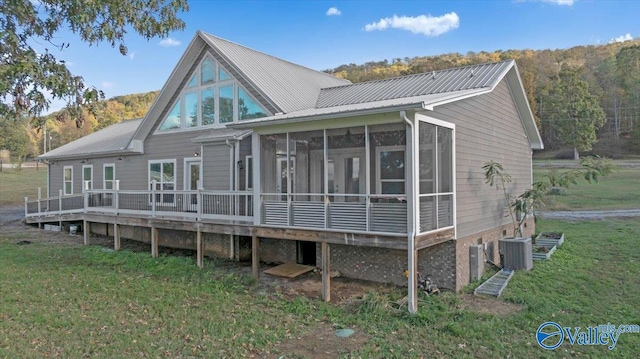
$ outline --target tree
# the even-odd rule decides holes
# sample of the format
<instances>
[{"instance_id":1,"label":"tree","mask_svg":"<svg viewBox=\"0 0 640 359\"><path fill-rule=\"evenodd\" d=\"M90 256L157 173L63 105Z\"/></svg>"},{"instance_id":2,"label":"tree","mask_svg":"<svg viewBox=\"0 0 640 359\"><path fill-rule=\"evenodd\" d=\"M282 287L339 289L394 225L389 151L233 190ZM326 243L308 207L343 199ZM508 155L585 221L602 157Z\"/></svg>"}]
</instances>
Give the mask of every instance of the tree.
<instances>
[{"instance_id":1,"label":"tree","mask_svg":"<svg viewBox=\"0 0 640 359\"><path fill-rule=\"evenodd\" d=\"M49 49L65 50L70 43L57 42L56 34L66 28L91 46L106 42L113 47L117 47L121 55L126 55L125 33L132 30L147 39L157 36L166 37L171 31L184 29L185 23L177 17L178 12L188 11L187 0L104 0L96 1L74 0L8 0L0 2L0 79L0 99L0 116L15 119L23 115L36 116L49 107L50 101L47 97L66 100L68 115L75 120L78 127L82 126L84 118L80 106L84 104L92 104L104 97L101 91L85 85L82 77L72 74L64 62L57 59ZM43 50L33 47L34 43L46 45Z\"/></svg>"},{"instance_id":2,"label":"tree","mask_svg":"<svg viewBox=\"0 0 640 359\"><path fill-rule=\"evenodd\" d=\"M26 120L24 119L19 121L9 120L5 118L0 118L0 150L8 150L10 153L10 158L13 164L19 169L27 157L33 151L33 146L25 125Z\"/></svg>"},{"instance_id":3,"label":"tree","mask_svg":"<svg viewBox=\"0 0 640 359\"><path fill-rule=\"evenodd\" d=\"M553 126L560 142L574 148L574 158L579 159L578 151L587 151L592 149L593 144L597 141L596 131L604 125L606 117L597 97L590 93L588 83L581 78L580 69L565 65L561 69L558 77L551 87L545 113L542 115L551 120L549 125Z\"/></svg>"}]
</instances>

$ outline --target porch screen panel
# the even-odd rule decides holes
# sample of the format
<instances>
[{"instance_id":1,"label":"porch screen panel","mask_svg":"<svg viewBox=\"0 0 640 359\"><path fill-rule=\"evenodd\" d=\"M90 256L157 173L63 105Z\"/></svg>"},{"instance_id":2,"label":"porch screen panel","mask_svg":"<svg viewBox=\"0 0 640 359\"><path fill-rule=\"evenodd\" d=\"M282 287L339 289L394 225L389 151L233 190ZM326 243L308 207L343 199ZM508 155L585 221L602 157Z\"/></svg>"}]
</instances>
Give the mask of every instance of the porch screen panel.
<instances>
[{"instance_id":1,"label":"porch screen panel","mask_svg":"<svg viewBox=\"0 0 640 359\"><path fill-rule=\"evenodd\" d=\"M441 228L453 226L453 204L454 200L453 191L453 130L448 128L424 122L419 122L419 197L420 233Z\"/></svg>"},{"instance_id":2,"label":"porch screen panel","mask_svg":"<svg viewBox=\"0 0 640 359\"><path fill-rule=\"evenodd\" d=\"M266 224L282 226L287 226L289 222L289 214L286 195L287 191L286 180L286 173L287 167L286 154L286 141L287 135L286 134L261 135L260 139L261 143L260 150L261 159L260 164L260 168L262 200L262 223ZM285 146L284 152L282 151L282 142ZM284 163L285 168L282 167Z\"/></svg>"},{"instance_id":3,"label":"porch screen panel","mask_svg":"<svg viewBox=\"0 0 640 359\"><path fill-rule=\"evenodd\" d=\"M298 227L325 228L325 205L322 185L324 180L324 169L322 161L322 156L324 148L324 133L321 129L316 131L295 132L289 133L289 143L291 170L291 225ZM283 152L287 150L283 148L278 151Z\"/></svg>"},{"instance_id":4,"label":"porch screen panel","mask_svg":"<svg viewBox=\"0 0 640 359\"><path fill-rule=\"evenodd\" d=\"M406 175L406 164L407 126L403 123L388 124L369 126L370 169L370 187L372 193L368 210L369 224L368 230L382 232L406 233L407 224Z\"/></svg>"},{"instance_id":5,"label":"porch screen panel","mask_svg":"<svg viewBox=\"0 0 640 359\"><path fill-rule=\"evenodd\" d=\"M365 131L364 126L349 127L327 130L327 164L328 186L327 191L328 195L328 228L340 229L366 231L367 227L366 221L365 148Z\"/></svg>"}]
</instances>

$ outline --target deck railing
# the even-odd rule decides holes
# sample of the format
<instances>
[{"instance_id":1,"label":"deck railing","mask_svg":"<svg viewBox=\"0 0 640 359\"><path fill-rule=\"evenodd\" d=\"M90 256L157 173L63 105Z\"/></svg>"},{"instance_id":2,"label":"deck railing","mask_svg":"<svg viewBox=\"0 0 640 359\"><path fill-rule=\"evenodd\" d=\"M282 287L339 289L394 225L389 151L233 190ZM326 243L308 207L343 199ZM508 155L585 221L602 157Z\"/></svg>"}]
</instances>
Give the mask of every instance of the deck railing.
<instances>
[{"instance_id":1,"label":"deck railing","mask_svg":"<svg viewBox=\"0 0 640 359\"><path fill-rule=\"evenodd\" d=\"M151 190L143 191L119 190L88 190L82 194L58 196L33 200L25 199L25 217L44 217L75 213L101 213L117 215L119 214L135 216L166 217L177 217L199 219L225 220L249 222L253 221L252 193L241 191L210 191L206 190L188 191L155 191Z\"/></svg>"},{"instance_id":2,"label":"deck railing","mask_svg":"<svg viewBox=\"0 0 640 359\"><path fill-rule=\"evenodd\" d=\"M405 195L351 194L333 194L329 195L309 193L281 194L275 193L261 194L261 224L282 227L289 227L315 229L319 228L337 230L342 230L359 232L401 234L407 233L407 204Z\"/></svg>"}]
</instances>

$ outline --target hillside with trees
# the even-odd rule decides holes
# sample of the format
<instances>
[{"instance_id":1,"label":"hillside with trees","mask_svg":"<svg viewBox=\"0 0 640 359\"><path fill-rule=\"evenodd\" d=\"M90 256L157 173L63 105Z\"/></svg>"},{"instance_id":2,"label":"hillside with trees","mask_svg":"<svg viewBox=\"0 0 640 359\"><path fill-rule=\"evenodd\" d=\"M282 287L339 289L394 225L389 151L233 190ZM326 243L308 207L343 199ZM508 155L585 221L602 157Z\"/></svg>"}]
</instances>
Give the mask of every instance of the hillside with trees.
<instances>
[{"instance_id":1,"label":"hillside with trees","mask_svg":"<svg viewBox=\"0 0 640 359\"><path fill-rule=\"evenodd\" d=\"M564 158L572 158L575 152L582 154L593 154L616 158L640 154L640 39L602 45L578 46L568 49L546 50L513 50L459 54L455 53L433 56L394 59L362 64L347 64L325 71L339 77L359 82L511 59L516 61L530 105L538 123L548 153ZM119 96L81 107L81 115L77 116L66 111L59 111L46 116L16 121L0 121L0 149L13 149L19 156L36 155L42 153L44 127L49 135L48 148L55 148L88 134L123 120L143 117L158 93L157 92Z\"/></svg>"},{"instance_id":2,"label":"hillside with trees","mask_svg":"<svg viewBox=\"0 0 640 359\"><path fill-rule=\"evenodd\" d=\"M0 149L10 150L12 162L21 162L25 157L37 155L43 153L45 129L47 136L47 150L53 149L96 131L124 120L140 118L145 115L158 93L156 90L152 92L119 96L97 102L89 106L82 106L80 110L82 114L82 122L71 116L68 111L62 110L43 116L31 119L25 118L21 121L5 120L0 119Z\"/></svg>"},{"instance_id":3,"label":"hillside with trees","mask_svg":"<svg viewBox=\"0 0 640 359\"><path fill-rule=\"evenodd\" d=\"M454 53L434 56L392 59L358 65L354 64L343 65L326 71L336 76L358 82L440 70L444 69L512 59L516 61L530 105L538 123L546 148L551 150L566 149L564 156L573 157L575 150L580 153L593 153L609 157L618 157L630 154L640 154L640 39L602 45L578 46L569 49L547 50L514 50L460 54Z\"/></svg>"}]
</instances>

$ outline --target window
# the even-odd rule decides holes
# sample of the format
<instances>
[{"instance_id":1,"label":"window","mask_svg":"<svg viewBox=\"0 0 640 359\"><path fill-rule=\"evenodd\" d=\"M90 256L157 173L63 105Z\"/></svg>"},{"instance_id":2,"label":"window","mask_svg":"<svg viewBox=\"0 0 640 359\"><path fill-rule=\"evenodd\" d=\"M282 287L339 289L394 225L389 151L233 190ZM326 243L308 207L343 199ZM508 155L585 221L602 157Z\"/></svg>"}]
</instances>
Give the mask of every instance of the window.
<instances>
[{"instance_id":1,"label":"window","mask_svg":"<svg viewBox=\"0 0 640 359\"><path fill-rule=\"evenodd\" d=\"M114 189L115 177L115 165L113 164L104 164L103 171L103 177L104 179L103 188L109 190Z\"/></svg>"},{"instance_id":2,"label":"window","mask_svg":"<svg viewBox=\"0 0 640 359\"><path fill-rule=\"evenodd\" d=\"M83 165L82 170L82 184L83 192L85 189L89 189L89 190L93 189L93 166L91 165Z\"/></svg>"},{"instance_id":3,"label":"window","mask_svg":"<svg viewBox=\"0 0 640 359\"><path fill-rule=\"evenodd\" d=\"M221 87L219 91L219 99L220 115L219 122L224 123L233 122L234 114L233 115L234 104L233 85Z\"/></svg>"},{"instance_id":4,"label":"window","mask_svg":"<svg viewBox=\"0 0 640 359\"><path fill-rule=\"evenodd\" d=\"M69 195L73 194L73 166L64 166L63 171L63 191L64 195Z\"/></svg>"},{"instance_id":5,"label":"window","mask_svg":"<svg viewBox=\"0 0 640 359\"><path fill-rule=\"evenodd\" d=\"M179 99L167 116L160 128L160 130L165 130L176 129L181 127L181 102Z\"/></svg>"},{"instance_id":6,"label":"window","mask_svg":"<svg viewBox=\"0 0 640 359\"><path fill-rule=\"evenodd\" d=\"M199 93L195 92L185 94L185 112L187 117L186 120L186 127L194 127L198 125L198 94Z\"/></svg>"},{"instance_id":7,"label":"window","mask_svg":"<svg viewBox=\"0 0 640 359\"><path fill-rule=\"evenodd\" d=\"M175 190L175 182L176 160L151 160L149 163L149 189L159 191L171 191ZM160 195L159 193L156 197L156 203L173 203L174 199L174 194L166 194ZM155 180L155 189L153 186Z\"/></svg>"},{"instance_id":8,"label":"window","mask_svg":"<svg viewBox=\"0 0 640 359\"><path fill-rule=\"evenodd\" d=\"M240 121L264 117L267 116L262 107L255 102L243 89L239 87L238 90L238 118Z\"/></svg>"},{"instance_id":9,"label":"window","mask_svg":"<svg viewBox=\"0 0 640 359\"><path fill-rule=\"evenodd\" d=\"M239 121L265 117L269 115L265 109L246 91L236 79L211 57L207 56L187 79L190 79L184 86L182 92L178 93L177 99L168 112L158 130L160 132L194 128L202 126L220 125Z\"/></svg>"},{"instance_id":10,"label":"window","mask_svg":"<svg viewBox=\"0 0 640 359\"><path fill-rule=\"evenodd\" d=\"M376 148L377 188L377 193L384 194L405 194L405 146L381 146Z\"/></svg>"}]
</instances>

